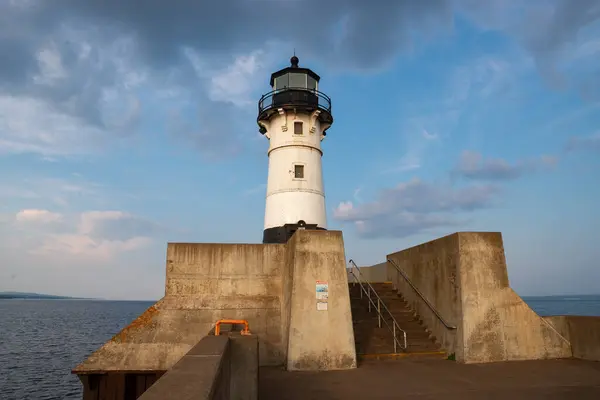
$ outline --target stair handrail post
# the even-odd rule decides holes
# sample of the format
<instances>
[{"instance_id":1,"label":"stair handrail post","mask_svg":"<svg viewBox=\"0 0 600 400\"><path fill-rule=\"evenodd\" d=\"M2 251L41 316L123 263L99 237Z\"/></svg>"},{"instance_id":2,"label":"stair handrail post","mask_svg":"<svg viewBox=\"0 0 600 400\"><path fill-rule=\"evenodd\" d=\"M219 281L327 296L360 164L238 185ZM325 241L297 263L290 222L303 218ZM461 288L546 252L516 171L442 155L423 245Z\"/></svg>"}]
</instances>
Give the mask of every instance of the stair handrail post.
<instances>
[{"instance_id":1,"label":"stair handrail post","mask_svg":"<svg viewBox=\"0 0 600 400\"><path fill-rule=\"evenodd\" d=\"M396 323L394 323L393 325L393 329L394 345L394 353L398 352L397 351L397 347L396 332Z\"/></svg>"},{"instance_id":2,"label":"stair handrail post","mask_svg":"<svg viewBox=\"0 0 600 400\"><path fill-rule=\"evenodd\" d=\"M380 301L379 295L377 299L377 303L378 321L378 327L381 328L381 312Z\"/></svg>"},{"instance_id":3,"label":"stair handrail post","mask_svg":"<svg viewBox=\"0 0 600 400\"><path fill-rule=\"evenodd\" d=\"M447 329L455 330L457 327L448 323L441 315L435 307L422 293L411 280L405 272L398 266L396 262L389 258L387 258L387 262L388 262L394 266L398 274L402 276L409 285L419 296L424 301L434 314L442 323Z\"/></svg>"}]
</instances>

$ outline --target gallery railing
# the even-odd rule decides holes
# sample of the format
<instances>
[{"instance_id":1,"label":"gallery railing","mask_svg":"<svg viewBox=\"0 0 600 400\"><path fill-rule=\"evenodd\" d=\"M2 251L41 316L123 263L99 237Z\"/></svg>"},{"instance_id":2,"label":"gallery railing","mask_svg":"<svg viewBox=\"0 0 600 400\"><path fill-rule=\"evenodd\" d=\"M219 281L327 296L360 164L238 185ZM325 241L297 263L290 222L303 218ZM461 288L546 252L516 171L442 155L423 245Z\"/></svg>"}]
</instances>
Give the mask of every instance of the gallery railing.
<instances>
[{"instance_id":1,"label":"gallery railing","mask_svg":"<svg viewBox=\"0 0 600 400\"><path fill-rule=\"evenodd\" d=\"M325 94L315 89L289 87L272 91L263 95L258 102L258 109L259 121L262 117L263 113L271 109L275 109L283 107L293 107L319 109L331 115L331 99Z\"/></svg>"}]
</instances>

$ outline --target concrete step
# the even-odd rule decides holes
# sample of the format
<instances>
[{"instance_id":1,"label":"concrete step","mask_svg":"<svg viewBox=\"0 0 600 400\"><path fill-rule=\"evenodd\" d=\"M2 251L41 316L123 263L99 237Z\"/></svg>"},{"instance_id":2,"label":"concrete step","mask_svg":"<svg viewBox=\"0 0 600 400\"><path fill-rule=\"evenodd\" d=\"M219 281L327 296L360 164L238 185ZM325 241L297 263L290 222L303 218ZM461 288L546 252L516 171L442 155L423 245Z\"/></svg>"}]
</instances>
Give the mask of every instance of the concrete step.
<instances>
[{"instance_id":1,"label":"concrete step","mask_svg":"<svg viewBox=\"0 0 600 400\"><path fill-rule=\"evenodd\" d=\"M436 342L435 337L428 332L420 319L403 299L393 288L391 284L372 284L373 287L402 330L406 332L407 338L407 349L402 351L401 356L395 355L390 357L406 357L413 354L420 356L443 358L447 357ZM369 301L365 295L361 298L359 289L351 286L351 307L357 353L365 355L374 354L378 356L393 354L393 336L386 324L382 320L382 326L378 328L378 315L375 307L371 306L371 311L369 311ZM391 317L382 308L382 317L384 321L391 322ZM402 332L398 331L398 340L403 341Z\"/></svg>"},{"instance_id":2,"label":"concrete step","mask_svg":"<svg viewBox=\"0 0 600 400\"><path fill-rule=\"evenodd\" d=\"M415 352L383 353L365 353L357 354L358 361L369 360L378 360L401 359L430 359L447 360L448 356L446 352L442 351L424 351L420 352Z\"/></svg>"}]
</instances>

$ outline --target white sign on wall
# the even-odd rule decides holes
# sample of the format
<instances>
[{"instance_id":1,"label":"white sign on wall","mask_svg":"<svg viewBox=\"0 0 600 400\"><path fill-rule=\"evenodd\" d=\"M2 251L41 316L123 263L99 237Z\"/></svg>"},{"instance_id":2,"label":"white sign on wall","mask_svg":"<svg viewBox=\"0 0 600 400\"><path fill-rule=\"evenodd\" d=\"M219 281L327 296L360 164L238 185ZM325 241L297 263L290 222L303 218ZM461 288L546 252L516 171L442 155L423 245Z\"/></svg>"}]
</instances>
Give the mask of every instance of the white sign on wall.
<instances>
[{"instance_id":1,"label":"white sign on wall","mask_svg":"<svg viewBox=\"0 0 600 400\"><path fill-rule=\"evenodd\" d=\"M316 281L316 289L317 311L328 311L328 281Z\"/></svg>"}]
</instances>

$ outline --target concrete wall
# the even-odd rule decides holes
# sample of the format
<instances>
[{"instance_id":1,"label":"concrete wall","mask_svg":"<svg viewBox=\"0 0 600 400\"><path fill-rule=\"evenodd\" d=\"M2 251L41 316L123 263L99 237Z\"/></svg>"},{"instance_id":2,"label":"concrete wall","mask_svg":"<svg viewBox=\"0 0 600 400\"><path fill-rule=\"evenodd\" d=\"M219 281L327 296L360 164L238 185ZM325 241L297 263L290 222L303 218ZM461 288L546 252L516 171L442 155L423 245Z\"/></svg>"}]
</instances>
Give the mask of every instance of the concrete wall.
<instances>
[{"instance_id":1,"label":"concrete wall","mask_svg":"<svg viewBox=\"0 0 600 400\"><path fill-rule=\"evenodd\" d=\"M446 328L414 291L395 271L391 264L388 269L394 282L408 301L422 317L425 323L447 351L455 354L457 360L465 363L571 357L570 343L545 320L540 317L510 288L508 278L501 233L460 232L387 256L399 265L415 285L432 304L449 324L456 326L456 331Z\"/></svg>"},{"instance_id":2,"label":"concrete wall","mask_svg":"<svg viewBox=\"0 0 600 400\"><path fill-rule=\"evenodd\" d=\"M409 304L418 314L442 346L449 354L456 353L458 357L462 328L459 323L462 311L458 269L458 235L452 235L388 255L388 259L393 260L407 275L413 283L430 302L449 325L458 327L455 329L448 329L430 308L402 277L398 275L394 267L388 262L388 278L400 292Z\"/></svg>"},{"instance_id":3,"label":"concrete wall","mask_svg":"<svg viewBox=\"0 0 600 400\"><path fill-rule=\"evenodd\" d=\"M282 363L286 352L283 346L281 314L282 276L286 254L286 246L277 244L264 245L260 244L236 244L170 243L167 250L166 297L170 299L169 303L181 310L195 310L186 314L186 322L177 329L183 329L182 336L192 336L198 340L209 332L218 319L248 319L251 330L260 336L261 359L264 364L273 365Z\"/></svg>"},{"instance_id":4,"label":"concrete wall","mask_svg":"<svg viewBox=\"0 0 600 400\"><path fill-rule=\"evenodd\" d=\"M207 244L169 243L167 252L165 296L107 342L72 371L79 375L118 373L154 374L166 372L201 339L211 332L219 319L247 319L252 333L258 335L261 365L286 365L293 369L334 369L355 367L356 363L342 232L299 230L288 244ZM328 311L316 311L315 280L328 280L330 296Z\"/></svg>"},{"instance_id":5,"label":"concrete wall","mask_svg":"<svg viewBox=\"0 0 600 400\"><path fill-rule=\"evenodd\" d=\"M218 336L206 336L184 356L167 372L147 390L143 393L139 400L185 399L190 398L202 400L256 400L258 396L258 342L256 336L242 336L238 335L230 337L224 335Z\"/></svg>"},{"instance_id":6,"label":"concrete wall","mask_svg":"<svg viewBox=\"0 0 600 400\"><path fill-rule=\"evenodd\" d=\"M288 266L293 272L291 296L289 303L290 311L287 370L325 370L356 368L356 359L353 326L345 264L345 255L341 231L321 231L316 234L309 231L297 231L288 244L291 257ZM316 281L326 281L328 285L328 308L325 312L317 310L316 301Z\"/></svg>"},{"instance_id":7,"label":"concrete wall","mask_svg":"<svg viewBox=\"0 0 600 400\"><path fill-rule=\"evenodd\" d=\"M550 316L543 318L547 321L552 324L554 328L570 341L572 353L573 357L587 360L600 361L600 317L588 316Z\"/></svg>"},{"instance_id":8,"label":"concrete wall","mask_svg":"<svg viewBox=\"0 0 600 400\"><path fill-rule=\"evenodd\" d=\"M225 400L230 398L229 382L230 378L230 353L229 338L225 336L208 336L204 338L185 355L153 385L143 393L139 400L162 400L166 398L192 398L202 400Z\"/></svg>"}]
</instances>

